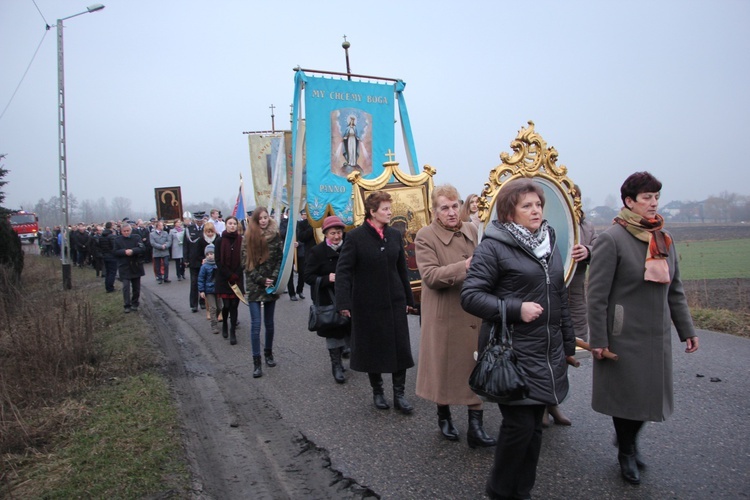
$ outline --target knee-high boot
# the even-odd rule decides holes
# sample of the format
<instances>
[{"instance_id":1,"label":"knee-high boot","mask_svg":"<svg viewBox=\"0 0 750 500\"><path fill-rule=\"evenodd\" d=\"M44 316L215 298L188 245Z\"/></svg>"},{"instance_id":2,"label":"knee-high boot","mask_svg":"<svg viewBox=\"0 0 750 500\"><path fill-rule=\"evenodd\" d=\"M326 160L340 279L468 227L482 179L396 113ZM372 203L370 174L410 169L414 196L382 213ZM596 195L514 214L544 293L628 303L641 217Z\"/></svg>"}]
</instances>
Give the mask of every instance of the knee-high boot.
<instances>
[{"instance_id":1,"label":"knee-high boot","mask_svg":"<svg viewBox=\"0 0 750 500\"><path fill-rule=\"evenodd\" d=\"M482 447L490 447L496 445L496 440L488 435L483 428L483 410L474 410L468 409L468 420L467 443L471 448Z\"/></svg>"},{"instance_id":2,"label":"knee-high boot","mask_svg":"<svg viewBox=\"0 0 750 500\"><path fill-rule=\"evenodd\" d=\"M383 382L382 375L378 373L368 373L369 380L373 391L373 399L375 407L382 410L386 410L390 408L384 396Z\"/></svg>"},{"instance_id":3,"label":"knee-high boot","mask_svg":"<svg viewBox=\"0 0 750 500\"><path fill-rule=\"evenodd\" d=\"M406 370L401 370L392 374L394 404L394 408L406 415L413 413L413 406L406 399L404 394L405 392Z\"/></svg>"},{"instance_id":4,"label":"knee-high boot","mask_svg":"<svg viewBox=\"0 0 750 500\"><path fill-rule=\"evenodd\" d=\"M447 440L456 441L459 439L459 433L452 421L450 409L449 405L441 405L437 405L438 424L442 434Z\"/></svg>"},{"instance_id":5,"label":"knee-high boot","mask_svg":"<svg viewBox=\"0 0 750 500\"><path fill-rule=\"evenodd\" d=\"M337 383L342 384L346 382L343 371L343 368L341 360L341 353L342 347L337 348L329 349L333 377Z\"/></svg>"},{"instance_id":6,"label":"knee-high boot","mask_svg":"<svg viewBox=\"0 0 750 500\"><path fill-rule=\"evenodd\" d=\"M229 335L228 334L228 328L229 326L227 321L224 321L222 324L222 337L226 339Z\"/></svg>"}]
</instances>

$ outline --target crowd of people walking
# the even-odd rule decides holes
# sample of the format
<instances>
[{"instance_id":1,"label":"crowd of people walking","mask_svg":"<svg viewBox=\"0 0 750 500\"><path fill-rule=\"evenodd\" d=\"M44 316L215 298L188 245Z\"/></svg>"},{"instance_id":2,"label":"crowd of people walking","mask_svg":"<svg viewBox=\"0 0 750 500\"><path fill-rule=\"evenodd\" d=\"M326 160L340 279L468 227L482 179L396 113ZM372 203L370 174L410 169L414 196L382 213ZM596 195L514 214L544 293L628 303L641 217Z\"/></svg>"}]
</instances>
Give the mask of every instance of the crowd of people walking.
<instances>
[{"instance_id":1,"label":"crowd of people walking","mask_svg":"<svg viewBox=\"0 0 750 500\"><path fill-rule=\"evenodd\" d=\"M168 229L162 221L130 221L70 229L71 261L80 267L89 264L104 278L105 292L112 293L119 274L125 314L139 309L144 263L151 262L156 284L170 284L170 259L178 282L186 279L186 267L191 273L186 303L193 313L207 308L211 333L227 338L231 346L239 343L239 303L247 303L250 316L249 334L253 378L263 377L263 365L276 368L274 312L282 291L275 288L280 275L287 224L296 223L296 286L292 275L285 287L291 301L303 300L306 283L316 306L332 308L346 320L317 331L329 353L333 380L339 385L347 382L343 360L349 358L349 369L368 374L374 408L410 415L415 409L406 396L407 371L414 366L407 314L420 313L421 330L415 395L435 404L438 430L444 439L459 442L462 431L454 421L451 406L467 407L465 438L469 447L496 447L485 491L490 498L531 499L545 426L573 424L560 407L569 393L567 366L575 363L576 342L590 349L594 358L592 409L612 417L622 478L637 485L646 460L638 447L638 437L645 421L664 421L672 412L671 324L690 354L699 347L682 286L674 243L657 211L662 184L649 172L635 172L620 186L623 205L612 226L598 235L585 217L579 221L579 240L569 251L578 268L567 285L560 241L544 216L545 191L530 179L516 179L504 184L494 201L494 218L485 224L479 218L478 197L471 193L463 204L457 190L448 184L433 188L431 202L432 222L418 231L415 240L416 261L421 278L420 301L416 304L409 279L401 233L391 226L392 198L387 191L374 191L365 200L364 224L349 231L338 215L325 217L319 244L304 209L296 222L283 218L280 226L265 207L257 207L247 218L221 218L219 210L185 215ZM468 378L501 322L507 322L516 359L529 390L523 398L498 402L503 421L495 438L484 427L483 413L487 403L469 388ZM59 253L55 232L47 227L40 237L44 255ZM393 399L386 397L383 374L390 374Z\"/></svg>"}]
</instances>

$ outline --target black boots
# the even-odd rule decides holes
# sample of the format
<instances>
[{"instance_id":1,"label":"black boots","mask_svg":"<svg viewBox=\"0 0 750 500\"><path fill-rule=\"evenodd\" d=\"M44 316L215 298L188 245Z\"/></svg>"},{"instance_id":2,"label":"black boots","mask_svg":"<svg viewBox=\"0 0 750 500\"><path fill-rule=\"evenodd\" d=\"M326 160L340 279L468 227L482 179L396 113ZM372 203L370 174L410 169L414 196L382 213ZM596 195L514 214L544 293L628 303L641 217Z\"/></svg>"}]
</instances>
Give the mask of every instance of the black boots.
<instances>
[{"instance_id":1,"label":"black boots","mask_svg":"<svg viewBox=\"0 0 750 500\"><path fill-rule=\"evenodd\" d=\"M627 446L619 445L618 460L620 465L622 477L628 482L635 485L640 484L640 475L636 460L635 448L633 445Z\"/></svg>"},{"instance_id":2,"label":"black boots","mask_svg":"<svg viewBox=\"0 0 750 500\"><path fill-rule=\"evenodd\" d=\"M406 370L401 370L392 374L393 388L394 408L404 414L407 415L412 413L414 408L412 406L406 399L404 395L405 390Z\"/></svg>"},{"instance_id":3,"label":"black boots","mask_svg":"<svg viewBox=\"0 0 750 500\"><path fill-rule=\"evenodd\" d=\"M618 453L618 460L620 465L622 477L631 484L637 485L640 484L640 478L639 467L643 468L645 465L638 455L637 450L637 436L644 422L613 417L614 426L617 435Z\"/></svg>"},{"instance_id":4,"label":"black boots","mask_svg":"<svg viewBox=\"0 0 750 500\"><path fill-rule=\"evenodd\" d=\"M236 333L236 323L233 323L230 328L229 337L230 346L231 345L235 345L237 344ZM226 321L224 321L223 326L226 326Z\"/></svg>"},{"instance_id":5,"label":"black boots","mask_svg":"<svg viewBox=\"0 0 750 500\"><path fill-rule=\"evenodd\" d=\"M406 370L402 370L392 374L393 386L394 408L407 415L413 413L413 408L404 395L405 388ZM368 373L368 375L373 392L373 397L374 405L379 409L385 410L390 407L387 402L384 396L383 381L381 373Z\"/></svg>"},{"instance_id":6,"label":"black boots","mask_svg":"<svg viewBox=\"0 0 750 500\"><path fill-rule=\"evenodd\" d=\"M226 321L225 320L222 324L222 337L226 339L227 337L228 339L228 322Z\"/></svg>"},{"instance_id":7,"label":"black boots","mask_svg":"<svg viewBox=\"0 0 750 500\"><path fill-rule=\"evenodd\" d=\"M467 442L470 448L483 447L490 447L496 445L496 440L488 435L483 428L483 410L474 410L468 409L468 421Z\"/></svg>"},{"instance_id":8,"label":"black boots","mask_svg":"<svg viewBox=\"0 0 750 500\"><path fill-rule=\"evenodd\" d=\"M262 368L261 357L259 356L253 356L253 363L254 369L253 374L253 378L257 378L262 377Z\"/></svg>"},{"instance_id":9,"label":"black boots","mask_svg":"<svg viewBox=\"0 0 750 500\"><path fill-rule=\"evenodd\" d=\"M446 439L452 441L458 441L459 437L459 433L452 421L451 416L450 407L447 405L437 405L438 424L441 432Z\"/></svg>"},{"instance_id":10,"label":"black boots","mask_svg":"<svg viewBox=\"0 0 750 500\"><path fill-rule=\"evenodd\" d=\"M337 348L329 349L333 378L337 383L342 384L346 382L343 371L343 367L341 359L342 357L342 346Z\"/></svg>"},{"instance_id":11,"label":"black boots","mask_svg":"<svg viewBox=\"0 0 750 500\"><path fill-rule=\"evenodd\" d=\"M378 373L368 373L369 380L373 391L373 400L375 407L382 410L386 410L390 408L384 396L384 392L383 385L382 375Z\"/></svg>"},{"instance_id":12,"label":"black boots","mask_svg":"<svg viewBox=\"0 0 750 500\"><path fill-rule=\"evenodd\" d=\"M265 349L264 351L265 361L267 366L270 367L275 367L277 364L274 359L273 354L271 350Z\"/></svg>"}]
</instances>

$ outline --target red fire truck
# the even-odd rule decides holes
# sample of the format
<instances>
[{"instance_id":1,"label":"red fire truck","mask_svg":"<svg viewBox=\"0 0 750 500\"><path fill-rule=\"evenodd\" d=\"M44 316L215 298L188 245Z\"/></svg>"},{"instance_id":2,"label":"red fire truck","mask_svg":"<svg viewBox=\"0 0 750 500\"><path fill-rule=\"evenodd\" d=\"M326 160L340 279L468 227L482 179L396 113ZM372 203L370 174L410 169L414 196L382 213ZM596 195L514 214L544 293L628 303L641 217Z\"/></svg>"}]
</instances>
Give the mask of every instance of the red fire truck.
<instances>
[{"instance_id":1,"label":"red fire truck","mask_svg":"<svg viewBox=\"0 0 750 500\"><path fill-rule=\"evenodd\" d=\"M38 218L35 213L24 211L19 211L11 214L9 218L12 226L14 230L22 241L28 240L29 242L33 243L38 236Z\"/></svg>"}]
</instances>

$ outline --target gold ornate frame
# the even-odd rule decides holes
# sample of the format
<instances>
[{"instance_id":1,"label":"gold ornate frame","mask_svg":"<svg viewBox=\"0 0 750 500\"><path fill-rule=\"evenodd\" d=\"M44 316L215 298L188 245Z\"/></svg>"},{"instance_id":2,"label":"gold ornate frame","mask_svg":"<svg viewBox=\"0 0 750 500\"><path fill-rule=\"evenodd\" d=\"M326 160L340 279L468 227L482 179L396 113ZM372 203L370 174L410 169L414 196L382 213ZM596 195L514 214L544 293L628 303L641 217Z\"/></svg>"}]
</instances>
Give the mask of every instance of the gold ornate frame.
<instances>
[{"instance_id":1,"label":"gold ornate frame","mask_svg":"<svg viewBox=\"0 0 750 500\"><path fill-rule=\"evenodd\" d=\"M157 218L172 222L177 219L181 219L183 213L182 208L181 187L178 186L174 187L163 187L154 189L155 193L156 208Z\"/></svg>"},{"instance_id":2,"label":"gold ornate frame","mask_svg":"<svg viewBox=\"0 0 750 500\"><path fill-rule=\"evenodd\" d=\"M490 171L488 183L486 182L479 198L479 217L486 227L495 217L495 200L497 194L506 182L519 178L529 178L540 184L544 190L547 200L545 207L545 219L555 218L557 225L550 220L558 235L558 246L562 253L566 271L566 283L570 280L577 266L571 257L572 246L579 242L579 224L583 214L580 194L575 189L575 184L567 175L567 167L556 164L558 153L554 147L547 147L547 143L535 130L533 121L528 121L529 128L522 128L510 145L514 153L501 152L500 156L502 163Z\"/></svg>"},{"instance_id":3,"label":"gold ornate frame","mask_svg":"<svg viewBox=\"0 0 750 500\"><path fill-rule=\"evenodd\" d=\"M353 212L354 225L359 226L364 222L365 214L364 202L368 192L383 190L389 192L393 198L392 205L393 214L391 224L402 232L402 239L407 258L407 267L415 302L419 305L421 292L421 279L416 264L414 241L417 231L423 227L430 224L432 219L431 196L434 185L433 178L437 170L426 164L422 173L413 175L402 172L398 167L399 163L394 161L383 162L384 171L376 178L367 180L363 178L361 172L355 171L347 176L347 180L352 184Z\"/></svg>"}]
</instances>

